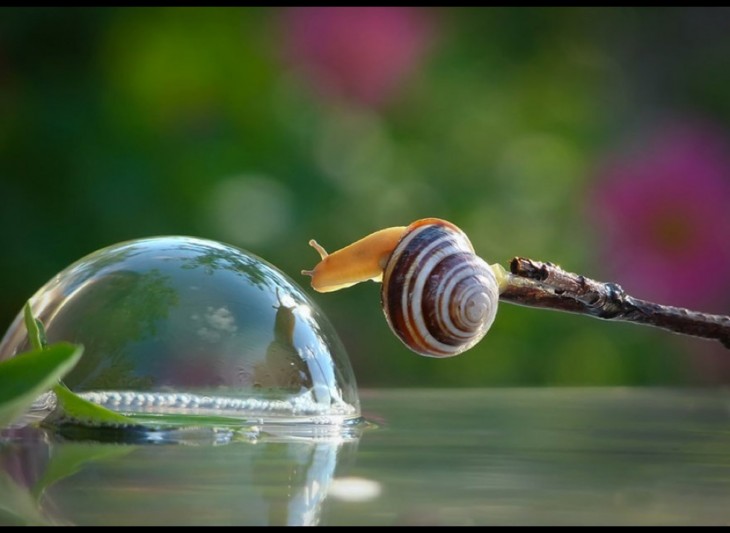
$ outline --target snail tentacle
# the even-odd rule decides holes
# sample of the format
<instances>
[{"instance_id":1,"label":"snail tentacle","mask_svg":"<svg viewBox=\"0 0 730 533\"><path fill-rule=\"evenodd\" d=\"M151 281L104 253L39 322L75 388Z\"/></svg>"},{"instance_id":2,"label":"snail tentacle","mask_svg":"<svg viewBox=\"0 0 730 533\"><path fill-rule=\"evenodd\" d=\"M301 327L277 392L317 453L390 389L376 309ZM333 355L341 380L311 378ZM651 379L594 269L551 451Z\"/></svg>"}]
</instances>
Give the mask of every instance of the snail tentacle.
<instances>
[{"instance_id":1,"label":"snail tentacle","mask_svg":"<svg viewBox=\"0 0 730 533\"><path fill-rule=\"evenodd\" d=\"M309 239L308 244L318 252L323 261L329 255L323 247L314 239ZM306 270L301 270L301 274L312 277L314 276L314 270Z\"/></svg>"},{"instance_id":2,"label":"snail tentacle","mask_svg":"<svg viewBox=\"0 0 730 533\"><path fill-rule=\"evenodd\" d=\"M323 247L314 239L310 239L308 243L308 244L318 252L321 258L321 259L325 259L329 255Z\"/></svg>"}]
</instances>

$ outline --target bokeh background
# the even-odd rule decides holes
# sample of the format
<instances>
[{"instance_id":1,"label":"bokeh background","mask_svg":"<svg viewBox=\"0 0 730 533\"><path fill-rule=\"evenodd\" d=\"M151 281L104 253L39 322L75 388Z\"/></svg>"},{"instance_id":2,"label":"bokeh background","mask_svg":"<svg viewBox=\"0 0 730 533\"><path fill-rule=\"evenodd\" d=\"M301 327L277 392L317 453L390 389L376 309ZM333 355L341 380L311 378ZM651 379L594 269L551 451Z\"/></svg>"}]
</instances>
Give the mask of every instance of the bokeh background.
<instances>
[{"instance_id":1,"label":"bokeh background","mask_svg":"<svg viewBox=\"0 0 730 533\"><path fill-rule=\"evenodd\" d=\"M568 270L616 282L636 297L718 313L730 313L730 10L726 8L547 9L291 8L108 8L104 9L0 8L0 324L8 325L34 291L68 264L97 249L124 240L162 234L196 235L241 246L269 261L308 288L298 271L315 265L318 256L306 243L312 236L332 251L375 230L429 216L444 217L462 227L485 260L506 264L515 254L558 263ZM436 360L414 356L389 332L380 307L379 286L369 283L324 296L307 289L332 320L348 349L360 386L637 385L714 384L730 382L730 352L714 344L647 328L503 304L490 334L474 349L454 359Z\"/></svg>"}]
</instances>

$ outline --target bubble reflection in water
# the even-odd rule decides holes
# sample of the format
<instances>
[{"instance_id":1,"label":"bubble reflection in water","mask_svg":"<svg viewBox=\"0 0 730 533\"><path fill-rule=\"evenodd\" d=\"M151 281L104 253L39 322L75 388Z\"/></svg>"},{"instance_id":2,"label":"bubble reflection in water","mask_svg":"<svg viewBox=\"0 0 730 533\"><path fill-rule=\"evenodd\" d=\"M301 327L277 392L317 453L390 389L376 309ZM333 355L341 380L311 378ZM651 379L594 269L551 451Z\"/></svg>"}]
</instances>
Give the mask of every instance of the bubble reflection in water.
<instances>
[{"instance_id":1,"label":"bubble reflection in water","mask_svg":"<svg viewBox=\"0 0 730 533\"><path fill-rule=\"evenodd\" d=\"M211 414L232 416L247 423L283 422L336 423L359 418L359 404L354 376L345 349L327 318L298 286L272 265L248 252L216 242L188 237L158 237L131 241L107 247L76 262L47 282L31 299L32 312L45 324L49 343L64 340L85 345L83 358L64 381L72 390L93 401L121 412L148 412L162 414ZM0 361L29 348L25 326L19 313L0 344Z\"/></svg>"}]
</instances>

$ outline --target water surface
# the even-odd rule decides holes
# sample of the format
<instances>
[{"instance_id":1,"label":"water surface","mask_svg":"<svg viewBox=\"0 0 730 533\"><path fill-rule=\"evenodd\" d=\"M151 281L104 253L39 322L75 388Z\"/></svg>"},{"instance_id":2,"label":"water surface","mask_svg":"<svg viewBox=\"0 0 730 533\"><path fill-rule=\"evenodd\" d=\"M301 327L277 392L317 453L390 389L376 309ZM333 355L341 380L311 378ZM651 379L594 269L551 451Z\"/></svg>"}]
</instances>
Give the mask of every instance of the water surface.
<instances>
[{"instance_id":1,"label":"water surface","mask_svg":"<svg viewBox=\"0 0 730 533\"><path fill-rule=\"evenodd\" d=\"M95 441L25 429L5 430L0 446L0 524L35 523L94 525L265 525L288 524L351 525L632 525L718 525L730 523L730 392L724 389L563 388L559 389L361 390L362 414L378 427L332 434L294 436L252 428L239 432L192 432L174 443L121 442L112 435Z\"/></svg>"}]
</instances>

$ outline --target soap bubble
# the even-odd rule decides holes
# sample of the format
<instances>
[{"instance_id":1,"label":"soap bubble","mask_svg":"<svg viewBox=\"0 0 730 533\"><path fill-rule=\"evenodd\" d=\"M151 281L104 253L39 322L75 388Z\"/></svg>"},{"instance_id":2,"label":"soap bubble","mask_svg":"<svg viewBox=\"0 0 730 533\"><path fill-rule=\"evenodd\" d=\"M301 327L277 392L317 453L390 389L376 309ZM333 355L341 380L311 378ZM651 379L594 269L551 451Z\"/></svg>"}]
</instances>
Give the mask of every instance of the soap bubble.
<instances>
[{"instance_id":1,"label":"soap bubble","mask_svg":"<svg viewBox=\"0 0 730 533\"><path fill-rule=\"evenodd\" d=\"M305 422L325 425L357 419L360 413L355 380L345 349L327 318L297 285L269 263L244 250L208 240L176 236L134 240L107 247L77 261L50 280L30 300L34 315L45 324L48 342L67 341L85 345L84 357L62 381L72 390L86 399L123 413L214 415L233 417L247 423ZM0 344L0 361L30 348L23 320L19 313Z\"/></svg>"}]
</instances>

